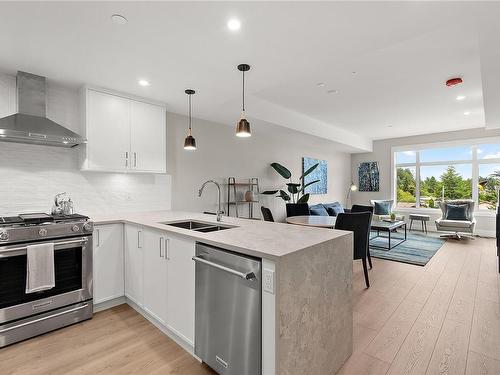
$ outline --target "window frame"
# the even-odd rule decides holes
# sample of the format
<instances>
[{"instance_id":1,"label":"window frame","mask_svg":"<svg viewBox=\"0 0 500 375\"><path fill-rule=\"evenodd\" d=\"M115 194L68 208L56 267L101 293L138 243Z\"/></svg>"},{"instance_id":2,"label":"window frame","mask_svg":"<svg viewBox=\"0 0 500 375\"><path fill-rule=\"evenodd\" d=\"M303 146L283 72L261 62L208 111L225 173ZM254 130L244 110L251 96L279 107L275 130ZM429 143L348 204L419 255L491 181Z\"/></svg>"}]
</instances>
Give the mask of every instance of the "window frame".
<instances>
[{"instance_id":1,"label":"window frame","mask_svg":"<svg viewBox=\"0 0 500 375\"><path fill-rule=\"evenodd\" d=\"M432 208L420 207L420 168L424 166L461 165L467 164L472 166L472 199L476 202L475 207L476 213L491 215L495 214L494 210L483 209L479 208L479 191L478 187L479 179L479 166L486 164L500 164L500 158L483 159L479 159L477 151L479 146L483 144L500 144L500 137L491 137L487 138L479 138L466 141L462 140L410 145L396 146L391 147L391 196L395 203L397 210L404 211L417 211L436 212L436 209ZM416 171L415 174L416 185L415 190L416 208L397 208L396 168L404 168L410 168L414 167ZM430 149L441 149L465 146L471 147L472 157L467 160L451 160L424 162L420 162L420 151ZM414 163L396 163L396 153L405 151L414 151L416 155Z\"/></svg>"}]
</instances>

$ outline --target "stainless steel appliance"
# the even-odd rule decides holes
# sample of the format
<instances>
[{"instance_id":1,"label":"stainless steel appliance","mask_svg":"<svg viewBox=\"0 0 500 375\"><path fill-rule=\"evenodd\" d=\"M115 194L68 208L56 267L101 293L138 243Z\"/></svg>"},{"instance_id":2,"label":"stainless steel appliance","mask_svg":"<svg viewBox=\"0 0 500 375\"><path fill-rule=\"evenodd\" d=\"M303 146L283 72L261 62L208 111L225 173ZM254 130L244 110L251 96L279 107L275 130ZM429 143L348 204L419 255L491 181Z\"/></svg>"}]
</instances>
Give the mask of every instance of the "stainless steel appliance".
<instances>
[{"instance_id":1,"label":"stainless steel appliance","mask_svg":"<svg viewBox=\"0 0 500 375\"><path fill-rule=\"evenodd\" d=\"M0 141L40 144L45 145L64 147L73 147L87 141L83 137L47 118L46 113L46 81L45 77L19 71L17 75L17 89L18 113L0 119Z\"/></svg>"},{"instance_id":2,"label":"stainless steel appliance","mask_svg":"<svg viewBox=\"0 0 500 375\"><path fill-rule=\"evenodd\" d=\"M93 313L92 292L92 240L93 224L88 217L76 214L70 215L22 214L14 217L0 217L0 347L4 346L68 325L91 318ZM55 286L50 289L33 293L26 293L27 245L54 242Z\"/></svg>"},{"instance_id":3,"label":"stainless steel appliance","mask_svg":"<svg viewBox=\"0 0 500 375\"><path fill-rule=\"evenodd\" d=\"M261 260L253 257L237 254L197 242L196 249L195 263L196 277L195 302L195 354L219 374L230 375L257 375L261 374L261 273Z\"/></svg>"}]
</instances>

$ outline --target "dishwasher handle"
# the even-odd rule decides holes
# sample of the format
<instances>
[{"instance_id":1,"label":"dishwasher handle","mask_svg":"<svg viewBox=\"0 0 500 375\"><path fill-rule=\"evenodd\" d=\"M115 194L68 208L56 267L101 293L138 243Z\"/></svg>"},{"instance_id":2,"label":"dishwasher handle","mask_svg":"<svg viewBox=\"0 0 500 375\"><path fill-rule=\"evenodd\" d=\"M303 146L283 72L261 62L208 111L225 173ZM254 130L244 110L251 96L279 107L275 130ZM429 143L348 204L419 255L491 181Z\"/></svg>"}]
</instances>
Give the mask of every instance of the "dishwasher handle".
<instances>
[{"instance_id":1,"label":"dishwasher handle","mask_svg":"<svg viewBox=\"0 0 500 375\"><path fill-rule=\"evenodd\" d=\"M251 280L256 278L255 274L252 272L246 272L248 273L238 271L228 267L215 263L199 257L195 256L191 258L193 261L202 263L207 265L227 272L237 276L246 280Z\"/></svg>"}]
</instances>

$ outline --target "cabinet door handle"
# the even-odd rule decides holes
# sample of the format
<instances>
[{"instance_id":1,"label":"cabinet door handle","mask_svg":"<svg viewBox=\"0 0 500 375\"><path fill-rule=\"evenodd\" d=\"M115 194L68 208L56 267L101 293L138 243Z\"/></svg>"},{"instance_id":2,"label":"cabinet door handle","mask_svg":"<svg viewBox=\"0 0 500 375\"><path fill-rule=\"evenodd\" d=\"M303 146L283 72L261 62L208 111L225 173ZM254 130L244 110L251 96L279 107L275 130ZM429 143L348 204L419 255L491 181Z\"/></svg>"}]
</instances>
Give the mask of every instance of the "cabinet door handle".
<instances>
[{"instance_id":1,"label":"cabinet door handle","mask_svg":"<svg viewBox=\"0 0 500 375\"><path fill-rule=\"evenodd\" d=\"M142 248L142 230L139 230L138 233L138 248Z\"/></svg>"},{"instance_id":2,"label":"cabinet door handle","mask_svg":"<svg viewBox=\"0 0 500 375\"><path fill-rule=\"evenodd\" d=\"M128 166L129 153L127 152L125 152L125 167L129 167Z\"/></svg>"},{"instance_id":3,"label":"cabinet door handle","mask_svg":"<svg viewBox=\"0 0 500 375\"><path fill-rule=\"evenodd\" d=\"M164 237L160 237L160 258L164 258L165 257L164 242Z\"/></svg>"},{"instance_id":4,"label":"cabinet door handle","mask_svg":"<svg viewBox=\"0 0 500 375\"><path fill-rule=\"evenodd\" d=\"M134 167L137 167L137 154L138 153L134 152Z\"/></svg>"},{"instance_id":5,"label":"cabinet door handle","mask_svg":"<svg viewBox=\"0 0 500 375\"><path fill-rule=\"evenodd\" d=\"M167 238L165 240L165 258L166 260L170 260L170 240L171 239Z\"/></svg>"},{"instance_id":6,"label":"cabinet door handle","mask_svg":"<svg viewBox=\"0 0 500 375\"><path fill-rule=\"evenodd\" d=\"M96 247L99 247L100 245L100 231L99 229L95 229L96 237Z\"/></svg>"}]
</instances>

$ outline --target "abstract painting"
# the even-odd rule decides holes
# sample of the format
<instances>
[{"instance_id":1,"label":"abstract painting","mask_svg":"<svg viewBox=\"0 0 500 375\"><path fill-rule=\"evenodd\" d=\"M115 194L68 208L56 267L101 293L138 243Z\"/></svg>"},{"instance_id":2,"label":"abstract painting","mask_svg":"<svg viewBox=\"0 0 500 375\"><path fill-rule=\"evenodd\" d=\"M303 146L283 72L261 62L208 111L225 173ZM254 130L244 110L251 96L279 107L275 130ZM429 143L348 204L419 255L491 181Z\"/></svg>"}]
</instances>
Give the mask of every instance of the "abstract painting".
<instances>
[{"instance_id":1,"label":"abstract painting","mask_svg":"<svg viewBox=\"0 0 500 375\"><path fill-rule=\"evenodd\" d=\"M315 164L319 163L318 167L312 172L304 178L304 185L310 182L316 180L320 181L305 188L305 193L314 194L327 194L327 160L320 160L312 158L307 157L303 157L303 172L306 171Z\"/></svg>"},{"instance_id":2,"label":"abstract painting","mask_svg":"<svg viewBox=\"0 0 500 375\"><path fill-rule=\"evenodd\" d=\"M379 170L377 162L361 162L358 167L359 187L359 191L366 192L379 192Z\"/></svg>"}]
</instances>

